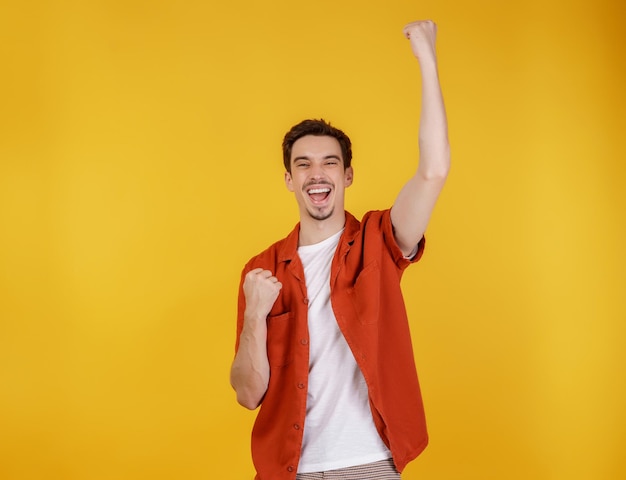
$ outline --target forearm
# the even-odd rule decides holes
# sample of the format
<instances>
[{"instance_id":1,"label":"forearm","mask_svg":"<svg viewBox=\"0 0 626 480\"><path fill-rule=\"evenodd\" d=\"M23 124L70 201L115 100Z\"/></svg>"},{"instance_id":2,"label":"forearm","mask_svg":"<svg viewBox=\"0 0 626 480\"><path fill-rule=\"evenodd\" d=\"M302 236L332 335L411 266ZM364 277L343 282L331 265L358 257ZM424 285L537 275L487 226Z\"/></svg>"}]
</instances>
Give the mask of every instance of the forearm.
<instances>
[{"instance_id":1,"label":"forearm","mask_svg":"<svg viewBox=\"0 0 626 480\"><path fill-rule=\"evenodd\" d=\"M257 408L266 392L268 386L270 373L267 355L267 329L265 319L246 319L239 340L239 346L231 368L230 382L237 394L237 401L243 406L249 409Z\"/></svg>"},{"instance_id":2,"label":"forearm","mask_svg":"<svg viewBox=\"0 0 626 480\"><path fill-rule=\"evenodd\" d=\"M420 66L422 82L421 110L419 132L419 163L417 172L419 176L427 180L444 181L447 175L450 165L450 149L449 145L447 120L443 98L440 85L436 57L430 58L420 58Z\"/></svg>"}]
</instances>

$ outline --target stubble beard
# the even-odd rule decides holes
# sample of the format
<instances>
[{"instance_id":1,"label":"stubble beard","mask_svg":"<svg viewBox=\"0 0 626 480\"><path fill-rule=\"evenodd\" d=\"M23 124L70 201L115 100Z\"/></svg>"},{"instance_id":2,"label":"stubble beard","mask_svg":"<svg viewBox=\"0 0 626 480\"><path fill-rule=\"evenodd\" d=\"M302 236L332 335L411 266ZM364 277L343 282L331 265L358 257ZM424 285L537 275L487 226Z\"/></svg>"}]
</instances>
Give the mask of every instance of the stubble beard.
<instances>
[{"instance_id":1,"label":"stubble beard","mask_svg":"<svg viewBox=\"0 0 626 480\"><path fill-rule=\"evenodd\" d=\"M334 212L334 207L332 207L327 213L319 212L317 213L308 209L307 208L307 212L311 218L318 221L322 221L326 220L332 216Z\"/></svg>"}]
</instances>

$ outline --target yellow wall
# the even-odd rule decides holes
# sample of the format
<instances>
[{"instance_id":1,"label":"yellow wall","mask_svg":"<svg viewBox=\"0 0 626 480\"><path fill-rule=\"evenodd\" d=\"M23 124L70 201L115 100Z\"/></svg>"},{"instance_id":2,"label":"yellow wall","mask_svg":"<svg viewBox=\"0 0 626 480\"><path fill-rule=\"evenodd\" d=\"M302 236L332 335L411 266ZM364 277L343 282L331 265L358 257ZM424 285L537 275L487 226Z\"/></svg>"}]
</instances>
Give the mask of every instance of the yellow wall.
<instances>
[{"instance_id":1,"label":"yellow wall","mask_svg":"<svg viewBox=\"0 0 626 480\"><path fill-rule=\"evenodd\" d=\"M282 184L280 141L285 130L302 118L323 116L347 131L355 141L355 183L348 192L348 209L359 215L371 208L386 208L415 167L419 72L400 29L409 20L428 16L438 21L441 76L449 114L454 167L429 231L428 251L420 265L406 272L404 284L431 432L431 446L406 471L403 479L617 479L626 477L625 222L626 201L624 149L626 98L624 7L622 1L412 1L222 2L161 0L43 1L1 3L0 21L0 479L13 480L250 479L249 432L255 414L237 406L227 378L234 345L236 288L241 267L250 256L289 231L298 218L295 203Z\"/></svg>"}]
</instances>

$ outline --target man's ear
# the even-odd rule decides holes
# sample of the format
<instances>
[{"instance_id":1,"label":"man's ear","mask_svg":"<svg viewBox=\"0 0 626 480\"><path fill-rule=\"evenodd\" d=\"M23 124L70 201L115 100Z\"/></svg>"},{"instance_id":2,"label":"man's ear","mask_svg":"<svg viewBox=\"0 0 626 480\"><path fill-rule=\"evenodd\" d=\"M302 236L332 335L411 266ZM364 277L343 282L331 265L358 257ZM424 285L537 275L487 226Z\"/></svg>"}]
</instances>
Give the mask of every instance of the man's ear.
<instances>
[{"instance_id":1,"label":"man's ear","mask_svg":"<svg viewBox=\"0 0 626 480\"><path fill-rule=\"evenodd\" d=\"M287 188L290 192L294 192L293 187L291 175L288 171L285 171L284 176L285 184Z\"/></svg>"},{"instance_id":2,"label":"man's ear","mask_svg":"<svg viewBox=\"0 0 626 480\"><path fill-rule=\"evenodd\" d=\"M350 165L350 167L346 168L344 174L345 182L345 186L347 187L351 185L353 181L354 171L353 173L353 169Z\"/></svg>"}]
</instances>

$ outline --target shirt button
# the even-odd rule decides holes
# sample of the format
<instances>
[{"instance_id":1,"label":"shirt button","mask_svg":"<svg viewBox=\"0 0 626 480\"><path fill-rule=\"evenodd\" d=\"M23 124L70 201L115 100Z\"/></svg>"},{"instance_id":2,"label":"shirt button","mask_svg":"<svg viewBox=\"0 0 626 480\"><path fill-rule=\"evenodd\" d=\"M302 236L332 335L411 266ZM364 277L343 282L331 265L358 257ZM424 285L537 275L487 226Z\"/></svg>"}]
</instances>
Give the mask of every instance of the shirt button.
<instances>
[{"instance_id":1,"label":"shirt button","mask_svg":"<svg viewBox=\"0 0 626 480\"><path fill-rule=\"evenodd\" d=\"M303 300L304 303L307 304L309 303L309 300L306 296Z\"/></svg>"},{"instance_id":2,"label":"shirt button","mask_svg":"<svg viewBox=\"0 0 626 480\"><path fill-rule=\"evenodd\" d=\"M306 345L308 344L308 340L306 339L301 339L300 342L302 345Z\"/></svg>"},{"instance_id":3,"label":"shirt button","mask_svg":"<svg viewBox=\"0 0 626 480\"><path fill-rule=\"evenodd\" d=\"M293 472L294 470L294 466L291 465L287 467L287 469L289 472Z\"/></svg>"},{"instance_id":4,"label":"shirt button","mask_svg":"<svg viewBox=\"0 0 626 480\"><path fill-rule=\"evenodd\" d=\"M297 387L300 389L304 389L305 387L304 383L298 383Z\"/></svg>"},{"instance_id":5,"label":"shirt button","mask_svg":"<svg viewBox=\"0 0 626 480\"><path fill-rule=\"evenodd\" d=\"M299 424L294 424L293 427L295 430L299 430L300 428Z\"/></svg>"}]
</instances>

